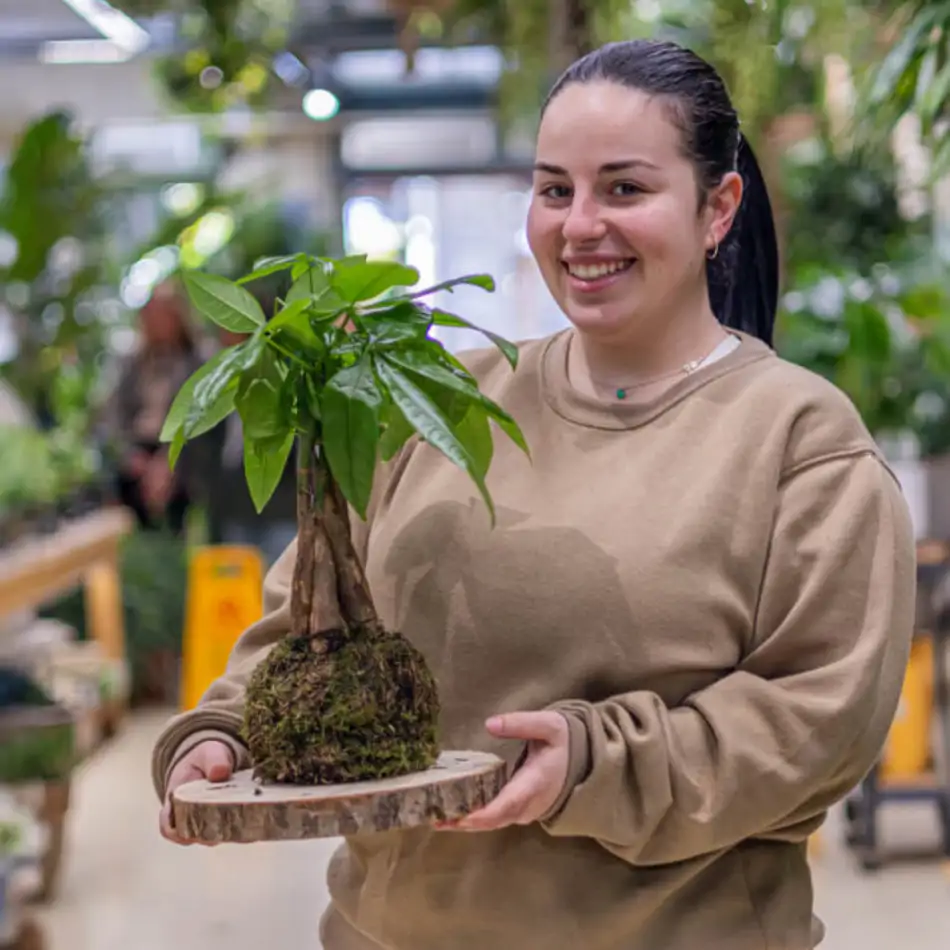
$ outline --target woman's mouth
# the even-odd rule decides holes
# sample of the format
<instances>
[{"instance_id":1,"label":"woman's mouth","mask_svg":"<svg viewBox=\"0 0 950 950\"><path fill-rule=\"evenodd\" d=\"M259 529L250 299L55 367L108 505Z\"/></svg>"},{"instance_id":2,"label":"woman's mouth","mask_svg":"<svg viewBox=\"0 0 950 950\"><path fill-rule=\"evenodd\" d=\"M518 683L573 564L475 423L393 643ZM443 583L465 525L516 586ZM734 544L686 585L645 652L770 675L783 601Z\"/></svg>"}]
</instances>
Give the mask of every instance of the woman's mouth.
<instances>
[{"instance_id":1,"label":"woman's mouth","mask_svg":"<svg viewBox=\"0 0 950 950\"><path fill-rule=\"evenodd\" d=\"M625 273L631 269L636 262L635 258L585 263L562 261L563 266L568 275L572 289L588 293L600 291L614 283Z\"/></svg>"}]
</instances>

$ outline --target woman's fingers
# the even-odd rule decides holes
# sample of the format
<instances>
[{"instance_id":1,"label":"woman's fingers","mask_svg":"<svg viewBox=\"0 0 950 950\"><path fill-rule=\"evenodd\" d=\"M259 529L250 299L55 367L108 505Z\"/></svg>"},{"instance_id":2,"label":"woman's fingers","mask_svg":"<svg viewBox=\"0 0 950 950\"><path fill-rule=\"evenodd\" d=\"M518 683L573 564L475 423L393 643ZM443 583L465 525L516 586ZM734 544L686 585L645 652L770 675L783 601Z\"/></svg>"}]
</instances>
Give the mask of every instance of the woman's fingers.
<instances>
[{"instance_id":1,"label":"woman's fingers","mask_svg":"<svg viewBox=\"0 0 950 950\"><path fill-rule=\"evenodd\" d=\"M567 722L561 714L553 711L538 711L536 712L518 712L495 716L487 721L486 727L491 734L497 738L554 743L563 738L568 731Z\"/></svg>"},{"instance_id":2,"label":"woman's fingers","mask_svg":"<svg viewBox=\"0 0 950 950\"><path fill-rule=\"evenodd\" d=\"M222 782L228 780L233 773L234 757L229 745L217 740L209 740L200 743L182 757L172 770L168 780L165 801L160 813L160 831L163 837L176 844L187 845L197 843L181 836L174 826L171 799L172 792L183 784L204 779L211 782Z\"/></svg>"},{"instance_id":3,"label":"woman's fingers","mask_svg":"<svg viewBox=\"0 0 950 950\"><path fill-rule=\"evenodd\" d=\"M532 806L544 788L545 776L530 759L525 764L515 775L496 798L481 809L447 826L450 829L469 831L486 831L504 827L513 824L528 823L534 819L534 810Z\"/></svg>"},{"instance_id":4,"label":"woman's fingers","mask_svg":"<svg viewBox=\"0 0 950 950\"><path fill-rule=\"evenodd\" d=\"M198 753L195 763L200 773L199 777L203 777L212 782L224 782L232 777L234 765L234 757L230 748L222 742L215 740L200 743L194 751Z\"/></svg>"}]
</instances>

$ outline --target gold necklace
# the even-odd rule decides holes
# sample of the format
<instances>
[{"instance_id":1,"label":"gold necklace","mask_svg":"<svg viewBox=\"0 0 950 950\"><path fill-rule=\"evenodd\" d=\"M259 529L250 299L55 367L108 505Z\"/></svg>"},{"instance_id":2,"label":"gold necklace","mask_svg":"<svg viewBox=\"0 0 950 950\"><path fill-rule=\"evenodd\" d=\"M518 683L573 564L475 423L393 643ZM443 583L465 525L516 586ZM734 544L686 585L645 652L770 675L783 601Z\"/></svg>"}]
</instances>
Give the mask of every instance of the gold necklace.
<instances>
[{"instance_id":1,"label":"gold necklace","mask_svg":"<svg viewBox=\"0 0 950 950\"><path fill-rule=\"evenodd\" d=\"M656 383L683 375L687 376L696 371L702 365L709 354L707 356L685 363L677 370L647 379L637 381L626 386L618 387L615 391L616 397L620 400L626 399L631 390L643 388Z\"/></svg>"},{"instance_id":2,"label":"gold necklace","mask_svg":"<svg viewBox=\"0 0 950 950\"><path fill-rule=\"evenodd\" d=\"M704 356L687 362L677 369L673 371L653 377L636 381L628 385L615 388L616 399L625 400L630 392L671 378L690 375L702 366L706 361L729 337L728 335L721 340ZM573 345L573 337L568 341L568 361L570 356L570 350Z\"/></svg>"}]
</instances>

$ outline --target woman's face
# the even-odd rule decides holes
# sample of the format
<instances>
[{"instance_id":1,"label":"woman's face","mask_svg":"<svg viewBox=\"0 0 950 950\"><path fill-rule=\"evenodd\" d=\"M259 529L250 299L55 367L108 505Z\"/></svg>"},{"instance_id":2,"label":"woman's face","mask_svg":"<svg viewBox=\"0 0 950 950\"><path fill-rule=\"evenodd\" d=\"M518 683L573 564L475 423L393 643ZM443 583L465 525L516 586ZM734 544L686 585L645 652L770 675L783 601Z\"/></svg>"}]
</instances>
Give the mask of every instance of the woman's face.
<instances>
[{"instance_id":1,"label":"woman's face","mask_svg":"<svg viewBox=\"0 0 950 950\"><path fill-rule=\"evenodd\" d=\"M529 243L548 288L571 322L582 332L610 340L641 338L674 314L689 309L696 301L706 301L705 258L728 231L741 198L741 178L730 174L701 209L695 167L682 153L681 133L659 99L614 83L604 81L566 86L549 105L539 129L533 191L527 226Z\"/></svg>"}]
</instances>

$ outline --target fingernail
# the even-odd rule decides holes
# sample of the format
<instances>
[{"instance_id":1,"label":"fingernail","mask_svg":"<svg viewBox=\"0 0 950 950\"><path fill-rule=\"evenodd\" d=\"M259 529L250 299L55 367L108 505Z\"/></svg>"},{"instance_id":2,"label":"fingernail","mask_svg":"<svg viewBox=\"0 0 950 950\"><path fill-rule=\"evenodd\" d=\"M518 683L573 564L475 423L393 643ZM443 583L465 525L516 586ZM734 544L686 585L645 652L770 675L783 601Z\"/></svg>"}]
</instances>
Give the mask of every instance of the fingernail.
<instances>
[{"instance_id":1,"label":"fingernail","mask_svg":"<svg viewBox=\"0 0 950 950\"><path fill-rule=\"evenodd\" d=\"M489 730L498 730L502 728L503 721L501 717L496 716L488 719L486 725Z\"/></svg>"}]
</instances>

